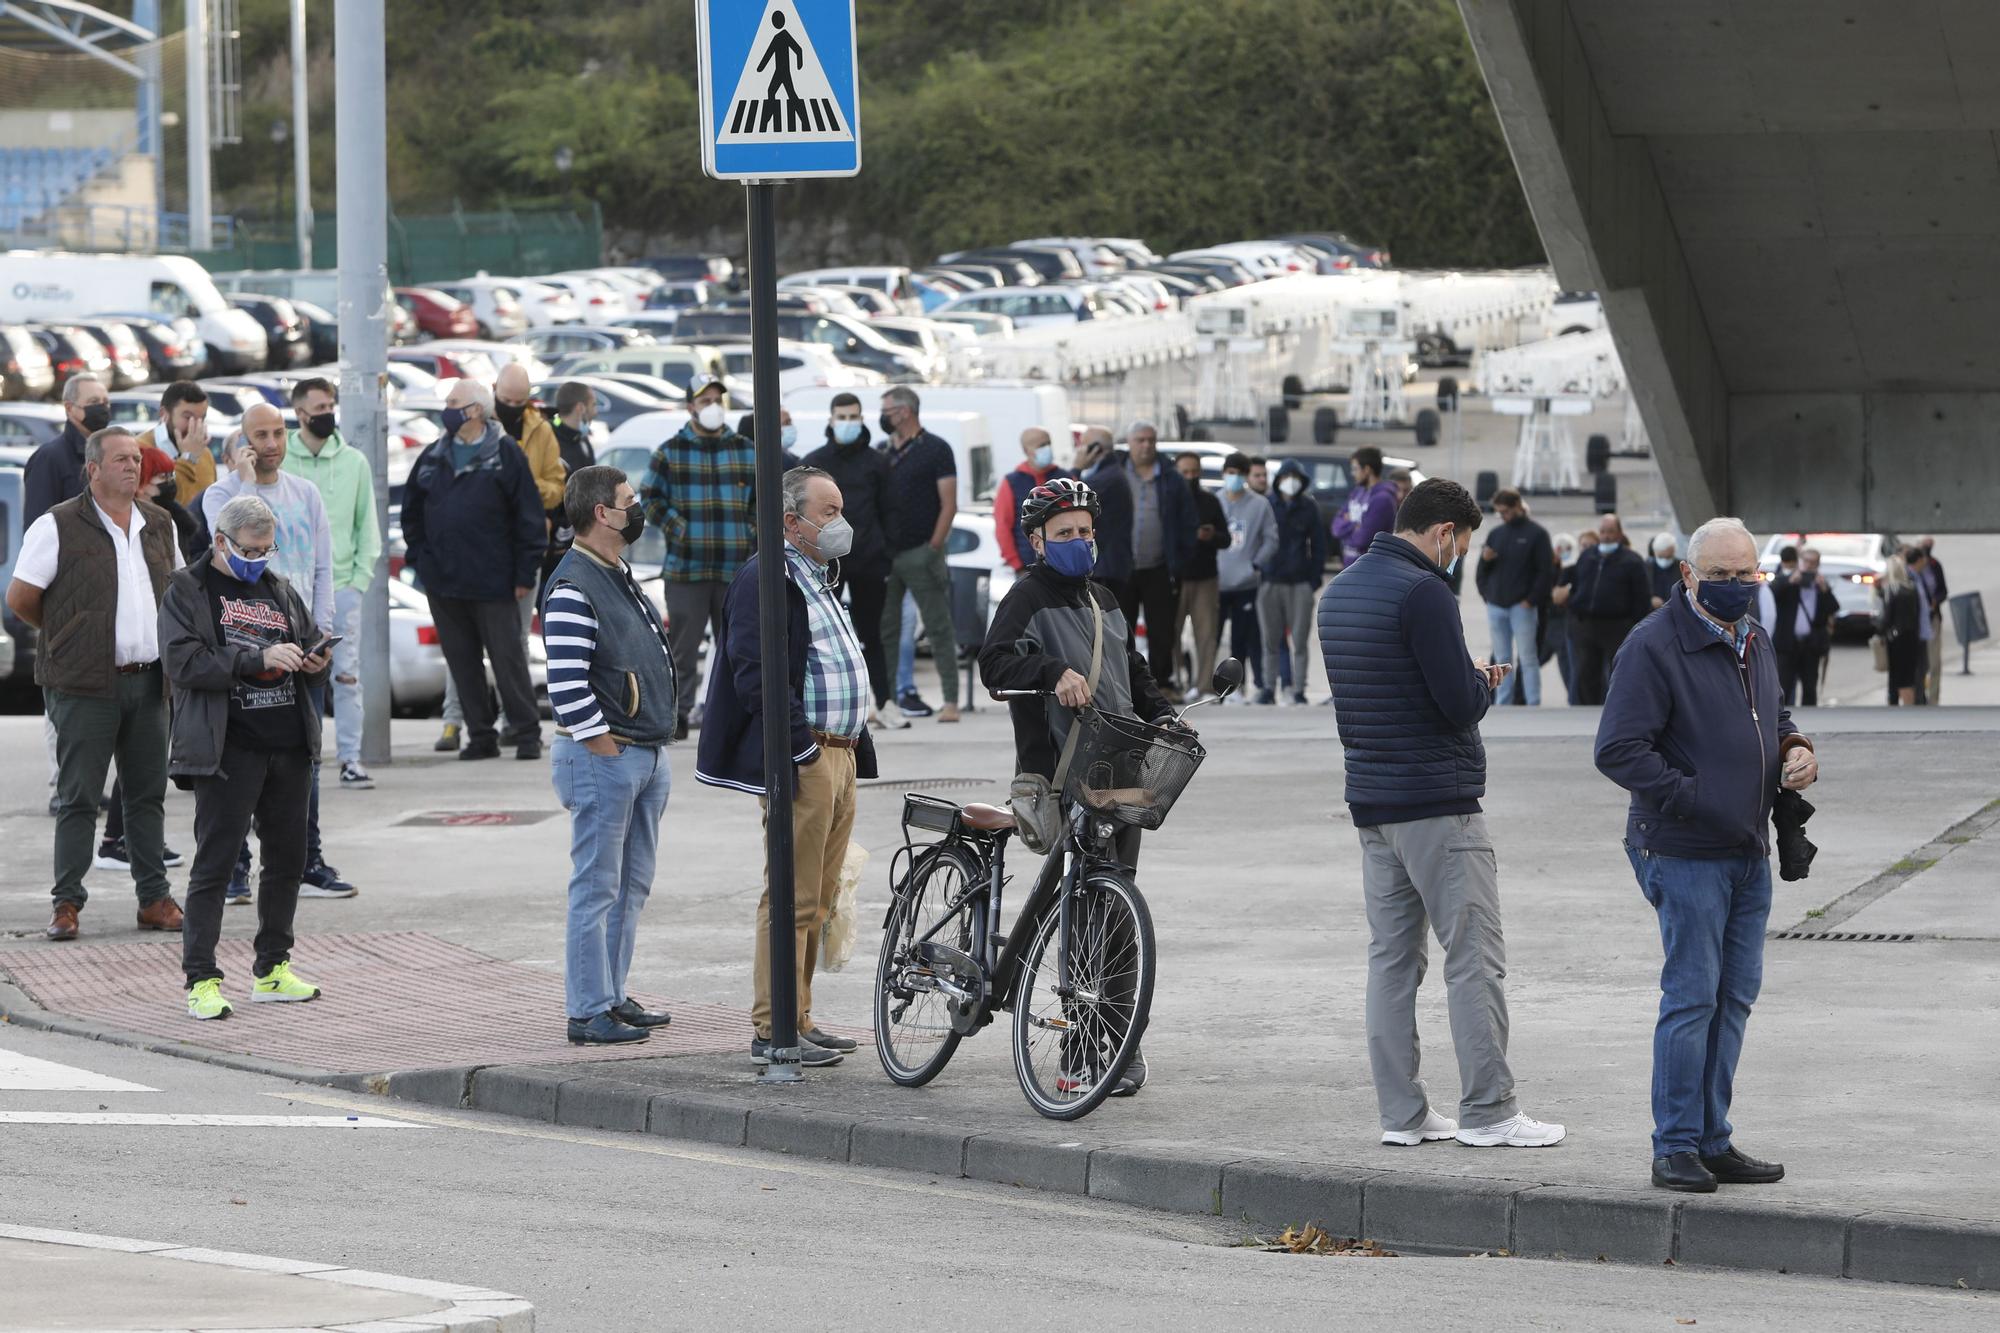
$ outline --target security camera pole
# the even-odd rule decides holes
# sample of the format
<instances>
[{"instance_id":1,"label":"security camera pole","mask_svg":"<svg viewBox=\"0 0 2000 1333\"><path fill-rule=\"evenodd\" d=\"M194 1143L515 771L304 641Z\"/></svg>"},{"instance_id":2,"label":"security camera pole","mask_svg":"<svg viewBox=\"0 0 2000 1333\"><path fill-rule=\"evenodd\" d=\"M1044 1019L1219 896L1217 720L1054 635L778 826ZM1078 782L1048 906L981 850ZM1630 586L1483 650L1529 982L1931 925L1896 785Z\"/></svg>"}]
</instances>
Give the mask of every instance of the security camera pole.
<instances>
[{"instance_id":1,"label":"security camera pole","mask_svg":"<svg viewBox=\"0 0 2000 1333\"><path fill-rule=\"evenodd\" d=\"M782 181L815 176L851 176L859 172L858 83L853 5L815 5L809 29L793 0L768 0L760 7L733 0L699 0L697 11L704 170L717 179L744 181L746 186L756 462L756 522L759 555L760 657L767 667L762 676L763 753L770 922L772 1028L770 1058L761 1081L784 1084L802 1079L798 1031L792 802L795 773L783 720L789 713L786 577L781 496L783 464L776 313L775 188Z\"/></svg>"}]
</instances>

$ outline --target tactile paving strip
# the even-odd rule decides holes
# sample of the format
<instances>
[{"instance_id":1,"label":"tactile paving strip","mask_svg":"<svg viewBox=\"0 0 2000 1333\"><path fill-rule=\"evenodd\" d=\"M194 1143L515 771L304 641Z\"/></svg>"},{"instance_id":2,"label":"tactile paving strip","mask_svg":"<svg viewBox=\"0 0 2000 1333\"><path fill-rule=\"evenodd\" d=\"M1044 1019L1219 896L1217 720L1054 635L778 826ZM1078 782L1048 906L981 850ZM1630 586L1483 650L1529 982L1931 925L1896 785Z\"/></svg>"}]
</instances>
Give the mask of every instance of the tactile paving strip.
<instances>
[{"instance_id":1,"label":"tactile paving strip","mask_svg":"<svg viewBox=\"0 0 2000 1333\"><path fill-rule=\"evenodd\" d=\"M0 951L0 969L45 1009L130 1032L330 1073L375 1073L452 1066L668 1057L746 1052L752 1031L747 1010L637 995L647 1007L668 1009L674 1021L644 1042L612 1047L574 1047L565 1040L563 978L549 971L494 959L420 931L321 935L298 938L292 958L300 974L324 991L320 999L304 1004L248 1004L254 950L248 939L223 939L216 952L236 1015L225 1021L198 1022L186 1016L179 940L34 946ZM843 1030L864 1041L867 1033Z\"/></svg>"}]
</instances>

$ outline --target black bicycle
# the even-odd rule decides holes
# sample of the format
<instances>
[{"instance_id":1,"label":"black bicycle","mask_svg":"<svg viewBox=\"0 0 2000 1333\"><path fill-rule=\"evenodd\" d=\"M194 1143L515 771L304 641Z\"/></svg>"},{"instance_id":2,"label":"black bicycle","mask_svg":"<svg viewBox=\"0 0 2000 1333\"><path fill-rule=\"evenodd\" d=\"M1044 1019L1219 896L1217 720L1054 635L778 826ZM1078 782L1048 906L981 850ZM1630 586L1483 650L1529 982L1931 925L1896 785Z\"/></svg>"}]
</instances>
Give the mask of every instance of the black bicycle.
<instances>
[{"instance_id":1,"label":"black bicycle","mask_svg":"<svg viewBox=\"0 0 2000 1333\"><path fill-rule=\"evenodd\" d=\"M999 806L952 803L918 793L905 794L904 847L898 854L877 971L874 1028L878 1053L887 1076L902 1086L922 1086L941 1073L963 1038L991 1022L995 1011L1012 1012L1014 1066L1024 1094L1037 1113L1069 1121L1093 1111L1118 1085L1146 1029L1155 975L1154 933L1147 904L1114 846L1122 828L1157 829L1207 753L1191 731L1083 708L1072 723L1081 730L1061 796L1064 827L1011 931L1002 936L1001 917L1007 846L1016 829L1013 813ZM1229 658L1214 673L1217 699L1241 684L1241 663Z\"/></svg>"}]
</instances>

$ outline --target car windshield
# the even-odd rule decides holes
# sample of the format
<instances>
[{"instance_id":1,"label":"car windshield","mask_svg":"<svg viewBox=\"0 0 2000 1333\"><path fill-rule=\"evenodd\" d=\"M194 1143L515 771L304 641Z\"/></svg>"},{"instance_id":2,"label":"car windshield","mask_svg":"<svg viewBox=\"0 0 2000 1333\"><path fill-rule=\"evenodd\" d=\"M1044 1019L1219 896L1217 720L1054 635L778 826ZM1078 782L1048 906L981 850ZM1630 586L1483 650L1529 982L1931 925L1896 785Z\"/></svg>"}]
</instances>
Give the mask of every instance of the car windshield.
<instances>
[{"instance_id":1,"label":"car windshield","mask_svg":"<svg viewBox=\"0 0 2000 1333\"><path fill-rule=\"evenodd\" d=\"M1873 534L1808 534L1801 537L1795 535L1774 539L1767 553L1775 555L1778 549L1785 545L1814 547L1824 558L1839 558L1856 561L1869 561L1880 554L1880 538Z\"/></svg>"}]
</instances>

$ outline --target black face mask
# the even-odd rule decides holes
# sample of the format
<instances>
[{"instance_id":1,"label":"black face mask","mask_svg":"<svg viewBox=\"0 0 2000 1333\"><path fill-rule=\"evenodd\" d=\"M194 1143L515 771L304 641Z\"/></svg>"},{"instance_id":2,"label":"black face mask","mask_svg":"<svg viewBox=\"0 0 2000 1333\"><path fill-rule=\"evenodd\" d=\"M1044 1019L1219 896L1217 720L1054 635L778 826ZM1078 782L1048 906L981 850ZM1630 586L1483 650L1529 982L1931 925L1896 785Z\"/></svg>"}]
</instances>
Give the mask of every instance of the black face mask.
<instances>
[{"instance_id":1,"label":"black face mask","mask_svg":"<svg viewBox=\"0 0 2000 1333\"><path fill-rule=\"evenodd\" d=\"M330 411L308 417L305 422L308 433L321 440L329 440L336 431L336 414Z\"/></svg>"},{"instance_id":2,"label":"black face mask","mask_svg":"<svg viewBox=\"0 0 2000 1333\"><path fill-rule=\"evenodd\" d=\"M173 503L177 494L177 483L170 475L160 481L156 497L156 503L165 506Z\"/></svg>"},{"instance_id":3,"label":"black face mask","mask_svg":"<svg viewBox=\"0 0 2000 1333\"><path fill-rule=\"evenodd\" d=\"M524 420L525 405L511 405L495 402L495 415L509 434L518 438Z\"/></svg>"},{"instance_id":4,"label":"black face mask","mask_svg":"<svg viewBox=\"0 0 2000 1333\"><path fill-rule=\"evenodd\" d=\"M646 517L643 507L635 502L630 509L621 511L625 516L625 522L619 533L627 546L634 546L641 540L646 526Z\"/></svg>"},{"instance_id":5,"label":"black face mask","mask_svg":"<svg viewBox=\"0 0 2000 1333\"><path fill-rule=\"evenodd\" d=\"M87 433L94 433L109 426L111 422L111 412L108 402L88 405L82 409L82 426Z\"/></svg>"},{"instance_id":6,"label":"black face mask","mask_svg":"<svg viewBox=\"0 0 2000 1333\"><path fill-rule=\"evenodd\" d=\"M883 412L878 418L878 423L885 436L894 436L896 427L893 420L889 413Z\"/></svg>"}]
</instances>

